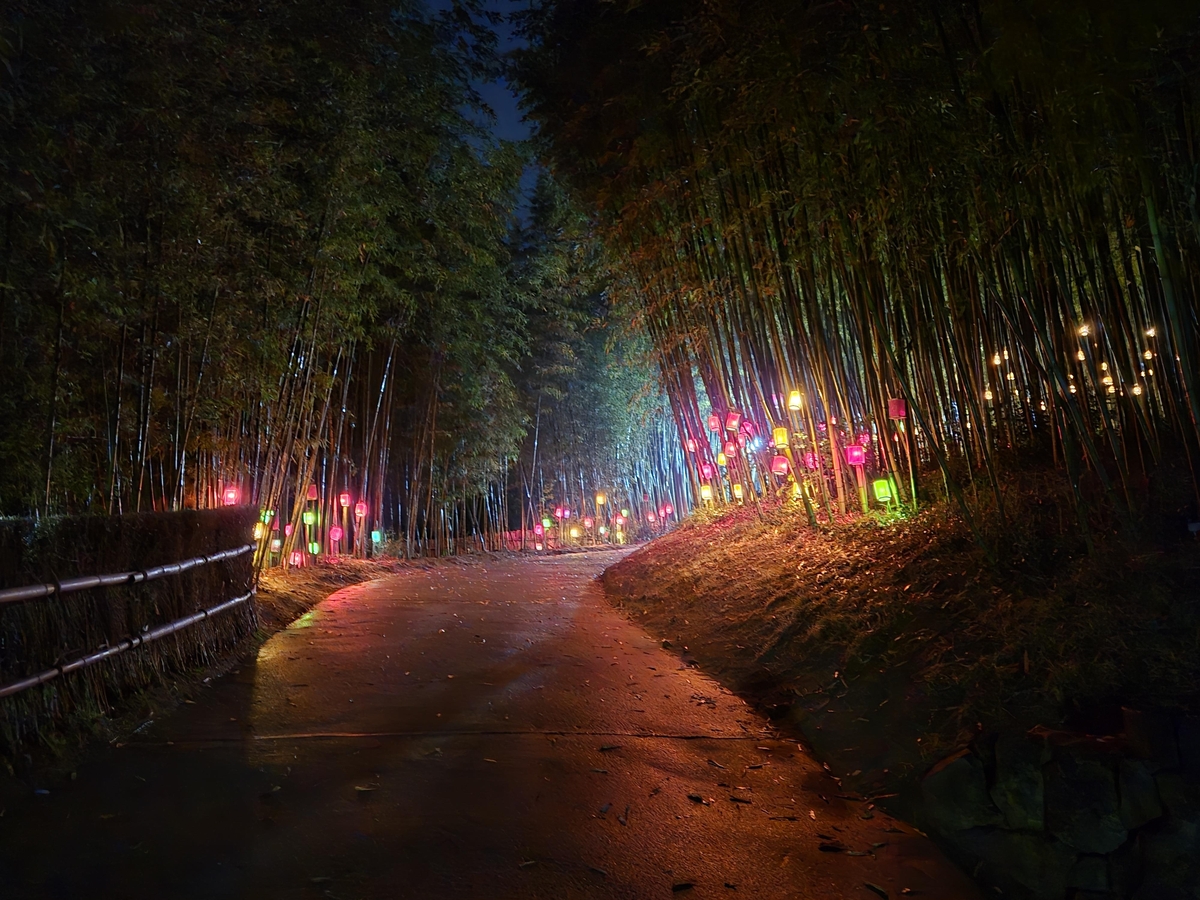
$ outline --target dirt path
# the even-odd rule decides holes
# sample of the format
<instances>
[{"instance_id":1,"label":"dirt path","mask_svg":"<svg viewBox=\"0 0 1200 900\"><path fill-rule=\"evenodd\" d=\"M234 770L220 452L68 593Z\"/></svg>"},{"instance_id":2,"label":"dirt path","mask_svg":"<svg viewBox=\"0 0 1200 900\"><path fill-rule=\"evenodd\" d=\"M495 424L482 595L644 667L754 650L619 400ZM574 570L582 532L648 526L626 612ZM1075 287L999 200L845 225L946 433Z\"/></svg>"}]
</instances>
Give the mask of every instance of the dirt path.
<instances>
[{"instance_id":1,"label":"dirt path","mask_svg":"<svg viewBox=\"0 0 1200 900\"><path fill-rule=\"evenodd\" d=\"M680 660L609 607L593 578L614 556L600 553L413 571L341 591L267 642L254 661L212 686L197 703L143 730L133 742L91 759L72 782L15 802L0 821L0 882L13 897L528 898L624 897L897 898L976 898L975 888L925 839L859 802L841 800L821 767L738 699Z\"/></svg>"}]
</instances>

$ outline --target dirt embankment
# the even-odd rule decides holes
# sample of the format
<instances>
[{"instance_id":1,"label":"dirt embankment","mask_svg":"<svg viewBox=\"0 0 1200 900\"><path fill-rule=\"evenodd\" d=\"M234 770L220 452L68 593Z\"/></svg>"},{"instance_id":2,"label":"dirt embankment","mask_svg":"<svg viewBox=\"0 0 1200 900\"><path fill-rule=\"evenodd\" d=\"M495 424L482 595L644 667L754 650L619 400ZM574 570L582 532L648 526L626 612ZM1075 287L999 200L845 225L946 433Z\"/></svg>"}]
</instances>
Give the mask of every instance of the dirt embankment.
<instances>
[{"instance_id":1,"label":"dirt embankment","mask_svg":"<svg viewBox=\"0 0 1200 900\"><path fill-rule=\"evenodd\" d=\"M641 624L801 734L851 791L889 800L888 808L903 816L912 811L919 777L935 762L983 731L1024 731L1037 725L1111 735L1121 729L1121 705L1186 709L1194 706L1200 650L1197 644L1200 551L1186 544L1169 554L1143 554L1112 548L1104 554L1057 560L1050 574L1023 570L1020 563L991 565L963 527L937 509L900 522L861 521L831 528L808 529L801 516L775 510L764 518L746 508L706 522L692 521L608 569L603 580L611 599Z\"/></svg>"}]
</instances>

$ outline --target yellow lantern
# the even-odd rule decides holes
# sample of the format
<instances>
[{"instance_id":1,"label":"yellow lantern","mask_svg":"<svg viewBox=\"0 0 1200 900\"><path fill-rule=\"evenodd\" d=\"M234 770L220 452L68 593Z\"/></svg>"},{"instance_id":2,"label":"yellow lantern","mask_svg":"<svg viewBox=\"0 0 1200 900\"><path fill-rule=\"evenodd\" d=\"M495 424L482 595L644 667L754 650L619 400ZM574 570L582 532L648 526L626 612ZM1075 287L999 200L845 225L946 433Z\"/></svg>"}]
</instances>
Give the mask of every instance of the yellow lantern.
<instances>
[{"instance_id":1,"label":"yellow lantern","mask_svg":"<svg viewBox=\"0 0 1200 900\"><path fill-rule=\"evenodd\" d=\"M717 464L722 467L725 467L727 464L727 458L723 452L719 452L717 456Z\"/></svg>"},{"instance_id":2,"label":"yellow lantern","mask_svg":"<svg viewBox=\"0 0 1200 900\"><path fill-rule=\"evenodd\" d=\"M261 540L265 533L265 526L261 521L255 524L253 531L254 540Z\"/></svg>"},{"instance_id":3,"label":"yellow lantern","mask_svg":"<svg viewBox=\"0 0 1200 900\"><path fill-rule=\"evenodd\" d=\"M744 491L741 483L735 483L733 486L733 494L736 500L742 501L744 496Z\"/></svg>"},{"instance_id":4,"label":"yellow lantern","mask_svg":"<svg viewBox=\"0 0 1200 900\"><path fill-rule=\"evenodd\" d=\"M605 505L606 501L606 496L602 493L597 493L595 499L595 503L597 507Z\"/></svg>"},{"instance_id":5,"label":"yellow lantern","mask_svg":"<svg viewBox=\"0 0 1200 900\"><path fill-rule=\"evenodd\" d=\"M572 527L570 530L570 536L575 539L579 538L581 535L581 530L577 527Z\"/></svg>"},{"instance_id":6,"label":"yellow lantern","mask_svg":"<svg viewBox=\"0 0 1200 900\"><path fill-rule=\"evenodd\" d=\"M789 445L789 436L787 427L776 427L773 431L773 438L776 449L786 449Z\"/></svg>"},{"instance_id":7,"label":"yellow lantern","mask_svg":"<svg viewBox=\"0 0 1200 900\"><path fill-rule=\"evenodd\" d=\"M802 397L800 391L794 390L789 393L788 406L789 410L794 411L800 411L802 404Z\"/></svg>"},{"instance_id":8,"label":"yellow lantern","mask_svg":"<svg viewBox=\"0 0 1200 900\"><path fill-rule=\"evenodd\" d=\"M702 501L711 502L713 498L713 491L710 485L705 484L700 486L700 494Z\"/></svg>"}]
</instances>

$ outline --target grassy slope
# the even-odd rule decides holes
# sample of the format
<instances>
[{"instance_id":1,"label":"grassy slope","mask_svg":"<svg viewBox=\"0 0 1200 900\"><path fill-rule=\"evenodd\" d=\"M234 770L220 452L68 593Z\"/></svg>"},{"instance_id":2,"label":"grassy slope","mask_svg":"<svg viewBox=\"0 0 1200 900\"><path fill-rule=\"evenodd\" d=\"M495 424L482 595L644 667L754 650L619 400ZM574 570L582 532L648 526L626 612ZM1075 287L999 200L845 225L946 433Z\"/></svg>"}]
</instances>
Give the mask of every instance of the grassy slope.
<instances>
[{"instance_id":1,"label":"grassy slope","mask_svg":"<svg viewBox=\"0 0 1200 900\"><path fill-rule=\"evenodd\" d=\"M730 685L796 725L818 752L853 788L866 792L909 791L925 767L980 730L1026 729L1037 723L1103 732L1118 729L1120 704L1186 706L1193 704L1200 661L1199 552L1193 543L1166 554L1137 554L1113 545L1092 557L1054 558L1050 566L990 566L965 529L937 509L892 525L869 519L818 531L805 527L802 516L776 511L761 519L747 508L709 521L694 520L608 569L604 583L612 598L652 632L680 647Z\"/></svg>"}]
</instances>

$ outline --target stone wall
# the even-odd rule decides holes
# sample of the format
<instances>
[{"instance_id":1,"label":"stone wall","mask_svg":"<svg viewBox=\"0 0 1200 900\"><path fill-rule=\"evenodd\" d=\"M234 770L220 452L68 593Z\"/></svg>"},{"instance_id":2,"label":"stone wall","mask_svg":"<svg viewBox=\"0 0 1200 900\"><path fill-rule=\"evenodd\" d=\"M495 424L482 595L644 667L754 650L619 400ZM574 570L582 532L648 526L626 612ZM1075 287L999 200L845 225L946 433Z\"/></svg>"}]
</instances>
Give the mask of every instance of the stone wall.
<instances>
[{"instance_id":1,"label":"stone wall","mask_svg":"<svg viewBox=\"0 0 1200 900\"><path fill-rule=\"evenodd\" d=\"M1036 728L1025 734L991 734L935 765L923 778L918 820L992 894L1009 898L1170 900L1200 897L1200 716L1124 710L1125 730L1121 736L1100 737Z\"/></svg>"}]
</instances>

